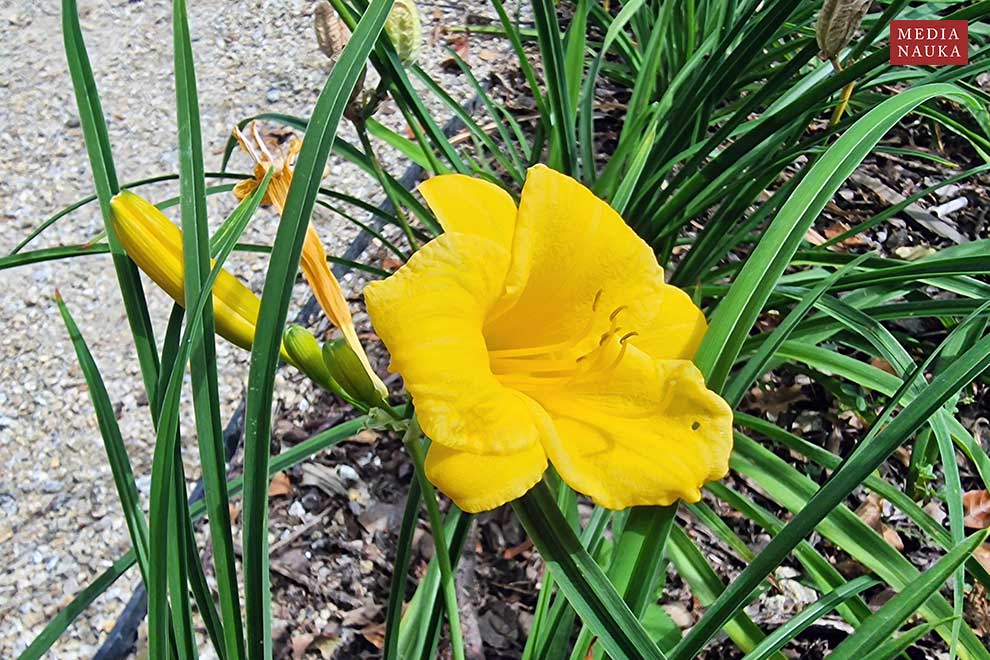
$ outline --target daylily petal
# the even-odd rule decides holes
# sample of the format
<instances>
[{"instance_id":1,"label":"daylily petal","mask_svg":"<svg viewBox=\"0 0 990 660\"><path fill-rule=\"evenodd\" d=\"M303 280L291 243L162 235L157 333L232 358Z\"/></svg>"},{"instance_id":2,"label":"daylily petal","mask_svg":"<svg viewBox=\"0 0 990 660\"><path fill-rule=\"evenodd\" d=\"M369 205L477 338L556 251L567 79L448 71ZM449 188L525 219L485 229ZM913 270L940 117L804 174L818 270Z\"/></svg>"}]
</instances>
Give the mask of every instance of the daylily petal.
<instances>
[{"instance_id":1,"label":"daylily petal","mask_svg":"<svg viewBox=\"0 0 990 660\"><path fill-rule=\"evenodd\" d=\"M656 359L692 359L707 330L707 323L703 313L685 292L671 285L663 285L660 300L651 299L647 301L641 300L622 313L626 315L624 322L639 333L631 340L631 344Z\"/></svg>"},{"instance_id":2,"label":"daylily petal","mask_svg":"<svg viewBox=\"0 0 990 660\"><path fill-rule=\"evenodd\" d=\"M682 360L656 360L630 345L617 367L566 388L533 395L551 414L558 434L544 437L544 446L553 465L572 488L591 497L597 504L614 509L637 505L667 505L680 498L693 502L699 499L702 484L726 475L732 442L731 411L722 399L706 388L701 374L692 363Z\"/></svg>"},{"instance_id":3,"label":"daylily petal","mask_svg":"<svg viewBox=\"0 0 990 660\"><path fill-rule=\"evenodd\" d=\"M382 397L388 397L387 388L373 369L357 335L352 316L345 296L327 261L326 251L316 231L310 223L304 242L301 259L302 270L320 306L333 325L339 329L348 345L359 359L364 367L375 388Z\"/></svg>"},{"instance_id":4,"label":"daylily petal","mask_svg":"<svg viewBox=\"0 0 990 660\"><path fill-rule=\"evenodd\" d=\"M433 443L428 450L425 467L428 479L467 513L475 513L492 509L521 496L538 482L546 468L547 458L541 445L534 444L517 453L497 455L471 453L448 448L438 443Z\"/></svg>"},{"instance_id":5,"label":"daylily petal","mask_svg":"<svg viewBox=\"0 0 990 660\"><path fill-rule=\"evenodd\" d=\"M431 178L421 184L418 189L440 222L446 232L472 234L488 238L510 251L516 222L516 206L511 196L501 188L489 182L459 174L450 174Z\"/></svg>"},{"instance_id":6,"label":"daylily petal","mask_svg":"<svg viewBox=\"0 0 990 660\"><path fill-rule=\"evenodd\" d=\"M415 404L423 431L435 442L456 449L481 453L502 454L517 452L536 443L540 436L532 400L523 394L505 387L492 375L482 325L490 309L501 293L509 256L503 248L488 239L462 233L447 233L425 245L395 275L367 286L364 293L372 323L391 354L390 371L401 373Z\"/></svg>"},{"instance_id":7,"label":"daylily petal","mask_svg":"<svg viewBox=\"0 0 990 660\"><path fill-rule=\"evenodd\" d=\"M634 318L653 318L662 300L665 287L663 273L650 247L630 229L615 211L577 181L543 166L530 168L522 194L513 243L511 267L506 282L507 295L515 297L515 304L485 328L491 348L514 348L529 345L550 344L568 339L586 327L593 303L598 298L599 309L613 310L623 305Z\"/></svg>"}]
</instances>

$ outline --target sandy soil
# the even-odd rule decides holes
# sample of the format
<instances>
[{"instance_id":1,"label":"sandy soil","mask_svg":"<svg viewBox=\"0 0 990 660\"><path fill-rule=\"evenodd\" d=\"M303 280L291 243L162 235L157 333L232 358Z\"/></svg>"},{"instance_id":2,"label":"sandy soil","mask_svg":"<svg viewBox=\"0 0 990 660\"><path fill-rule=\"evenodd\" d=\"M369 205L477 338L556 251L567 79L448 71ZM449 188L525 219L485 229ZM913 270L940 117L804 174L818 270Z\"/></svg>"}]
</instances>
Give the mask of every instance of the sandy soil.
<instances>
[{"instance_id":1,"label":"sandy soil","mask_svg":"<svg viewBox=\"0 0 990 660\"><path fill-rule=\"evenodd\" d=\"M97 359L112 398L143 495L149 492L151 423L109 256L88 256L0 272L0 547L6 563L0 573L0 657L11 657L25 648L55 612L130 547L83 378L52 298L58 286ZM5 253L46 217L93 191L62 47L57 3L0 1L0 45L0 126L0 252ZM219 169L222 146L236 120L263 111L307 115L331 66L317 48L312 29L313 0L202 1L190 3L207 170ZM177 171L170 5L166 0L112 1L81 3L81 20L108 121L119 177L124 182ZM114 622L138 577L135 571L119 581L70 628L50 654L57 658L90 657ZM470 9L486 2L448 4L420 3L424 19L424 61L462 101L471 95L465 81L455 73L438 73L443 47L454 37L440 34L439 25L467 23ZM63 219L27 249L82 243L98 235L103 223L94 204ZM218 346L224 414L229 416L241 398L247 375L247 354L221 341ZM335 159L328 182L370 202L377 199L371 179ZM324 212L314 219L331 253L341 250L356 234L352 226ZM258 292L263 282L264 261L253 255L235 254L227 266ZM244 240L270 242L276 216L266 210L257 216ZM152 315L162 335L171 301L146 282ZM211 199L211 221L219 223L235 202L229 194ZM141 190L155 201L174 195L174 188L162 185ZM278 395L291 405L307 405L281 382ZM386 106L378 118L401 128L401 117ZM399 175L407 164L385 157L393 173ZM187 474L196 477L195 456L187 455ZM471 53L481 76L489 66ZM233 168L246 171L247 161L238 155ZM299 287L294 304L304 302L307 293ZM438 119L450 115L434 103ZM188 445L190 417L183 418Z\"/></svg>"}]
</instances>

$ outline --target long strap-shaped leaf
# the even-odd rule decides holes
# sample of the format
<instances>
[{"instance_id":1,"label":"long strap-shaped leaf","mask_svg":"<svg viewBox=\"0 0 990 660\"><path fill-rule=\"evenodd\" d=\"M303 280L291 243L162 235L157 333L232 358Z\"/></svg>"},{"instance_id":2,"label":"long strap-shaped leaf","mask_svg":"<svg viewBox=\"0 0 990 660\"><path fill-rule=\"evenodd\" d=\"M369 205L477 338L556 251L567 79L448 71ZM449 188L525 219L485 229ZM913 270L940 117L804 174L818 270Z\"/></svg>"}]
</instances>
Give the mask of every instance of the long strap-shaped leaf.
<instances>
[{"instance_id":1,"label":"long strap-shaped leaf","mask_svg":"<svg viewBox=\"0 0 990 660\"><path fill-rule=\"evenodd\" d=\"M94 359L76 323L60 295L56 294L56 301L71 340L93 404L115 486L123 511L131 542L143 577L147 579L149 549L148 542L148 528L126 449L109 395Z\"/></svg>"},{"instance_id":2,"label":"long strap-shaped leaf","mask_svg":"<svg viewBox=\"0 0 990 660\"><path fill-rule=\"evenodd\" d=\"M835 660L848 660L861 657L883 643L934 593L941 588L954 571L965 562L986 539L990 530L984 530L974 534L956 546L932 567L921 574L920 578L891 599L860 626L855 633L844 640L832 653L829 657Z\"/></svg>"},{"instance_id":3,"label":"long strap-shaped leaf","mask_svg":"<svg viewBox=\"0 0 990 660\"><path fill-rule=\"evenodd\" d=\"M226 477L217 377L213 309L208 304L204 309L201 327L191 351L190 372L199 452L207 508L224 639L220 655L227 660L239 660L245 655ZM173 4L173 28L179 156L181 213L183 233L184 287L186 308L195 305L210 269L210 246L206 199L206 184L196 79L185 0L175 0ZM175 515L186 515L184 508Z\"/></svg>"},{"instance_id":4,"label":"long strap-shaped leaf","mask_svg":"<svg viewBox=\"0 0 990 660\"><path fill-rule=\"evenodd\" d=\"M990 366L990 334L980 340L935 378L922 394L913 400L885 427L867 437L852 456L726 590L678 646L676 658L694 658L710 637L744 604L748 595L787 555L793 547L819 523L860 483L875 469L907 438L916 431L952 396Z\"/></svg>"},{"instance_id":5,"label":"long strap-shaped leaf","mask_svg":"<svg viewBox=\"0 0 990 660\"><path fill-rule=\"evenodd\" d=\"M266 660L271 657L270 592L268 557L268 471L275 371L281 338L304 239L324 170L337 128L353 89L393 4L393 0L376 0L370 4L336 63L317 102L308 125L274 243L264 287L250 366L245 423L245 481L243 547L247 648L247 658Z\"/></svg>"},{"instance_id":6,"label":"long strap-shaped leaf","mask_svg":"<svg viewBox=\"0 0 990 660\"><path fill-rule=\"evenodd\" d=\"M76 0L62 0L62 28L65 51L93 177L120 289L135 345L144 384L150 401L155 399L155 387L159 365L153 330L144 295L139 273L120 245L112 226L110 200L119 190L107 129L98 92L83 38L78 16Z\"/></svg>"},{"instance_id":7,"label":"long strap-shaped leaf","mask_svg":"<svg viewBox=\"0 0 990 660\"><path fill-rule=\"evenodd\" d=\"M51 619L42 631L17 660L37 660L42 657L79 614L83 612L125 572L136 563L136 555L132 549L116 560L114 564L72 598L69 604ZM269 476L297 465L317 454L339 444L366 427L368 420L364 416L340 424L300 443L275 457L270 464ZM190 505L190 518L194 521L201 519L205 512L205 503L201 500ZM229 493L233 496L241 491L244 481L239 477L228 482Z\"/></svg>"},{"instance_id":8,"label":"long strap-shaped leaf","mask_svg":"<svg viewBox=\"0 0 990 660\"><path fill-rule=\"evenodd\" d=\"M18 660L39 660L47 654L48 650L75 619L80 614L98 597L111 587L135 562L135 552L131 550L117 560L91 583L78 593L68 605L54 616L50 618L44 629L18 657Z\"/></svg>"},{"instance_id":9,"label":"long strap-shaped leaf","mask_svg":"<svg viewBox=\"0 0 990 660\"><path fill-rule=\"evenodd\" d=\"M515 512L552 573L558 586L582 620L598 637L604 649L616 660L661 659L665 657L609 581L600 567L587 552L561 513L547 485L542 481L525 495L512 504Z\"/></svg>"},{"instance_id":10,"label":"long strap-shaped leaf","mask_svg":"<svg viewBox=\"0 0 990 660\"><path fill-rule=\"evenodd\" d=\"M218 252L212 269L203 284L198 297L188 310L188 321L174 358L161 401L160 420L157 428L152 468L151 490L149 508L152 521L150 539L150 572L147 584L149 603L148 620L149 656L155 660L165 657L164 641L166 637L167 608L167 548L170 541L168 525L160 524L167 514L172 490L171 474L175 468L175 449L178 430L179 400L185 367L198 332L202 331L202 316L208 301L212 303L212 286L222 269L223 264L232 251L239 235L246 225L248 219L259 207L271 177L271 169L256 191L235 209L238 219L234 223L236 227L224 240Z\"/></svg>"},{"instance_id":11,"label":"long strap-shaped leaf","mask_svg":"<svg viewBox=\"0 0 990 660\"><path fill-rule=\"evenodd\" d=\"M944 96L958 100L971 109L978 105L976 99L955 85L937 84L911 89L885 101L862 118L833 144L807 174L781 209L741 271L726 296L716 309L696 361L711 388L720 391L743 343L780 277L786 268L810 226L839 187L891 127L920 104L933 98Z\"/></svg>"},{"instance_id":12,"label":"long strap-shaped leaf","mask_svg":"<svg viewBox=\"0 0 990 660\"><path fill-rule=\"evenodd\" d=\"M554 4L551 0L533 0L532 5L534 20L539 37L538 41L545 72L545 82L551 110L552 136L550 155L550 165L564 172L576 174L575 169L577 165L576 152L575 119L567 80L563 41L561 37Z\"/></svg>"}]
</instances>

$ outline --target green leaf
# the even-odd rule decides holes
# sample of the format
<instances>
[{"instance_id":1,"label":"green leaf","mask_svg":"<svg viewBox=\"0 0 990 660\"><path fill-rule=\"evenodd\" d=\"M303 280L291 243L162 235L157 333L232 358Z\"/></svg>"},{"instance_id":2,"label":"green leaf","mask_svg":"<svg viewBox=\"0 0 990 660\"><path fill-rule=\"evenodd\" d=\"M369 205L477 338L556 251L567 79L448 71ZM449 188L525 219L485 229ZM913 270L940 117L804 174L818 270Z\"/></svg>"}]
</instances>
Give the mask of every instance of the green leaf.
<instances>
[{"instance_id":1,"label":"green leaf","mask_svg":"<svg viewBox=\"0 0 990 660\"><path fill-rule=\"evenodd\" d=\"M208 301L212 303L212 286L233 249L238 236L232 233L221 246L209 275L203 283L195 303L189 308L187 325L169 368L163 370L164 387L159 385L157 389L162 392L159 423L157 427L151 479L150 514L153 521L150 537L152 559L147 584L149 597L149 639L165 630L166 602L168 583L166 551L169 544L170 526L158 523L166 520L172 496L172 473L176 469L174 449L177 441L180 396L185 368L197 333L202 331L201 318ZM251 216L259 207L270 177L270 172L260 187L233 211ZM157 654L163 652L160 647L155 646ZM246 220L237 223L246 227Z\"/></svg>"},{"instance_id":2,"label":"green leaf","mask_svg":"<svg viewBox=\"0 0 990 660\"><path fill-rule=\"evenodd\" d=\"M546 563L560 589L582 620L599 639L604 648L613 658L635 660L645 658L661 659L665 657L616 591L594 559L590 556L560 512L547 485L541 481L523 497L513 502L513 509Z\"/></svg>"},{"instance_id":3,"label":"green leaf","mask_svg":"<svg viewBox=\"0 0 990 660\"><path fill-rule=\"evenodd\" d=\"M137 561L146 580L149 557L148 528L129 459L117 421L113 405L94 359L72 316L60 295L56 294L56 302L72 343L95 410L109 465Z\"/></svg>"},{"instance_id":4,"label":"green leaf","mask_svg":"<svg viewBox=\"0 0 990 660\"><path fill-rule=\"evenodd\" d=\"M155 387L159 365L153 330L145 299L138 269L126 255L113 230L110 200L119 190L107 128L96 84L84 42L78 16L76 0L61 0L63 42L90 164L121 294L135 345L145 388L150 401L156 398Z\"/></svg>"},{"instance_id":5,"label":"green leaf","mask_svg":"<svg viewBox=\"0 0 990 660\"><path fill-rule=\"evenodd\" d=\"M414 479L410 485L396 546L395 558L392 565L392 573L385 622L385 636L382 657L387 660L398 660L399 631L402 615L414 533L418 525L419 507L422 494L418 480Z\"/></svg>"},{"instance_id":6,"label":"green leaf","mask_svg":"<svg viewBox=\"0 0 990 660\"><path fill-rule=\"evenodd\" d=\"M929 569L923 572L919 578L887 602L834 650L830 656L836 660L848 660L863 656L887 641L891 635L907 621L930 596L942 587L956 569L986 540L990 530L984 530L971 536L951 550Z\"/></svg>"},{"instance_id":7,"label":"green leaf","mask_svg":"<svg viewBox=\"0 0 990 660\"><path fill-rule=\"evenodd\" d=\"M721 390L741 347L783 272L787 267L811 224L844 181L890 128L905 115L922 103L932 98L945 96L969 105L977 103L973 97L954 85L936 84L910 89L881 103L844 133L811 168L785 203L738 275L728 293L714 312L709 328L695 361L706 377L709 387L717 391Z\"/></svg>"},{"instance_id":8,"label":"green leaf","mask_svg":"<svg viewBox=\"0 0 990 660\"><path fill-rule=\"evenodd\" d=\"M448 542L444 535L445 531L437 500L436 489L426 476L425 459L425 449L423 445L422 434L417 420L414 416L410 421L402 442L413 460L416 470L416 477L428 515L440 572L440 583L449 624L452 657L456 660L463 660L465 653L457 602L456 579L448 549Z\"/></svg>"},{"instance_id":9,"label":"green leaf","mask_svg":"<svg viewBox=\"0 0 990 660\"><path fill-rule=\"evenodd\" d=\"M115 561L113 565L78 593L67 606L54 616L21 656L22 660L35 660L43 656L78 616L136 562L135 552L131 550ZM273 458L270 467L269 477L299 464L317 454L346 440L368 426L368 417L360 417L340 424L305 440ZM190 518L194 521L202 518L205 512L205 503L201 500L190 506ZM243 479L239 477L228 482L229 491L232 496L240 492L243 485Z\"/></svg>"},{"instance_id":10,"label":"green leaf","mask_svg":"<svg viewBox=\"0 0 990 660\"><path fill-rule=\"evenodd\" d=\"M677 658L694 657L708 639L742 606L749 595L802 538L812 531L814 527L897 448L919 428L952 396L990 366L990 335L982 338L930 382L921 395L911 401L901 412L882 428L874 426L849 459L725 591L679 645ZM895 394L894 401L901 397Z\"/></svg>"},{"instance_id":11,"label":"green leaf","mask_svg":"<svg viewBox=\"0 0 990 660\"><path fill-rule=\"evenodd\" d=\"M392 0L373 0L357 25L350 40L338 59L317 101L308 125L274 243L266 277L250 364L245 422L244 459L245 486L242 539L247 641L247 657L253 660L266 660L271 657L270 592L268 557L268 472L275 372L283 330L304 240L326 163L344 110L392 6Z\"/></svg>"},{"instance_id":12,"label":"green leaf","mask_svg":"<svg viewBox=\"0 0 990 660\"><path fill-rule=\"evenodd\" d=\"M764 660L783 647L819 619L834 610L838 605L872 587L880 582L867 576L861 576L833 590L807 606L768 636L749 653L742 660Z\"/></svg>"},{"instance_id":13,"label":"green leaf","mask_svg":"<svg viewBox=\"0 0 990 660\"><path fill-rule=\"evenodd\" d=\"M552 136L549 165L567 174L577 175L575 120L568 83L563 43L560 33L554 3L550 0L532 0L534 20L538 34L538 42L543 62L545 83L551 111L550 117Z\"/></svg>"},{"instance_id":14,"label":"green leaf","mask_svg":"<svg viewBox=\"0 0 990 660\"><path fill-rule=\"evenodd\" d=\"M40 660L77 617L87 609L89 605L113 585L135 562L135 554L132 550L117 560L91 583L74 596L71 602L51 618L43 630L19 656L17 660Z\"/></svg>"},{"instance_id":15,"label":"green leaf","mask_svg":"<svg viewBox=\"0 0 990 660\"><path fill-rule=\"evenodd\" d=\"M213 305L206 305L190 353L190 372L197 437L217 585L224 636L222 649L217 649L225 659L238 660L244 656L244 644L228 493L226 487L226 468L220 414ZM200 120L196 79L185 0L173 0L173 31L178 133L185 306L191 309L199 297L210 269L210 246ZM185 484L178 484L182 490L174 508L176 517L186 516ZM195 543L195 539L189 536L188 543ZM188 537L192 528L183 531Z\"/></svg>"}]
</instances>

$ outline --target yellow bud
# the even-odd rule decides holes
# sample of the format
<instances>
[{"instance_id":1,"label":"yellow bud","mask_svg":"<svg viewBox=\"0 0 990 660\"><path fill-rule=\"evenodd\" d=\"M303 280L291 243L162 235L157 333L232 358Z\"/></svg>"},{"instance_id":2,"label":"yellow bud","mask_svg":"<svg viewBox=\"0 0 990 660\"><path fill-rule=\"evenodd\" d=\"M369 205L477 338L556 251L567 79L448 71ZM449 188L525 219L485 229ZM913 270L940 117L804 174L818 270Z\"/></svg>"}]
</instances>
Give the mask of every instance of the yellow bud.
<instances>
[{"instance_id":1,"label":"yellow bud","mask_svg":"<svg viewBox=\"0 0 990 660\"><path fill-rule=\"evenodd\" d=\"M821 51L821 56L825 59L834 59L850 43L872 0L825 0L816 23L816 38Z\"/></svg>"},{"instance_id":2,"label":"yellow bud","mask_svg":"<svg viewBox=\"0 0 990 660\"><path fill-rule=\"evenodd\" d=\"M351 398L370 407L383 407L385 403L382 393L370 376L363 362L345 340L340 339L323 344L323 360L333 379Z\"/></svg>"},{"instance_id":3,"label":"yellow bud","mask_svg":"<svg viewBox=\"0 0 990 660\"><path fill-rule=\"evenodd\" d=\"M124 190L111 200L113 228L125 251L135 264L177 303L185 307L182 231L156 207L133 192ZM239 347L250 350L253 342L260 306L260 299L249 289L226 270L221 270L213 285L213 308L217 333ZM289 358L283 349L283 358Z\"/></svg>"},{"instance_id":4,"label":"yellow bud","mask_svg":"<svg viewBox=\"0 0 990 660\"><path fill-rule=\"evenodd\" d=\"M403 64L410 67L416 63L422 39L422 29L420 16L414 0L396 0L386 21L385 30Z\"/></svg>"}]
</instances>

